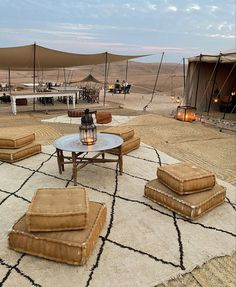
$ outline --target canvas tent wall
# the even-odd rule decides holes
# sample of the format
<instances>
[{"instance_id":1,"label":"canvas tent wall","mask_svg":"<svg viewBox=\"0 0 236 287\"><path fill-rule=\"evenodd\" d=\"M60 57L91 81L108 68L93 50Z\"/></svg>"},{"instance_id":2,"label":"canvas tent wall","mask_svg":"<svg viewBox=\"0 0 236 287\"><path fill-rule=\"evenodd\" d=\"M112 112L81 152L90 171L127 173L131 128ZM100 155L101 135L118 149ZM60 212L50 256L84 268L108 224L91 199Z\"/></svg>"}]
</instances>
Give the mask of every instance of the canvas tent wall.
<instances>
[{"instance_id":1,"label":"canvas tent wall","mask_svg":"<svg viewBox=\"0 0 236 287\"><path fill-rule=\"evenodd\" d=\"M233 90L236 90L236 52L228 53L216 55L201 55L188 59L188 68L185 87L184 96L184 104L191 106L196 107L197 111L202 112L209 112L209 110L219 110L219 106L223 97L228 97ZM214 104L213 97L213 93L218 89L220 98L218 102Z\"/></svg>"}]
</instances>

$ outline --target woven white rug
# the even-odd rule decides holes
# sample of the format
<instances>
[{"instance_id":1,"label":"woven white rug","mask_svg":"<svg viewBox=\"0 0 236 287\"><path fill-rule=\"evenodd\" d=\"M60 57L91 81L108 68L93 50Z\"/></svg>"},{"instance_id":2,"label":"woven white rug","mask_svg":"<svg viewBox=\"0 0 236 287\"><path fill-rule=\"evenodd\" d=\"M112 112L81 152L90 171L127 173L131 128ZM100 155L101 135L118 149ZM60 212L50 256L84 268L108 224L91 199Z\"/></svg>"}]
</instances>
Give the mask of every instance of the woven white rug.
<instances>
[{"instance_id":1,"label":"woven white rug","mask_svg":"<svg viewBox=\"0 0 236 287\"><path fill-rule=\"evenodd\" d=\"M106 203L108 211L106 224L97 242L95 250L85 266L77 267L51 261L8 250L7 235L12 226L25 212L36 189L42 187L64 187L72 184L71 179L71 166L67 166L62 176L58 174L55 150L52 146L43 146L43 153L13 164L0 162L0 263L0 286L25 286L60 287L70 286L83 287L87 286L100 287L121 286L152 287L188 272L214 257L232 254L235 250L235 215L236 211L235 198L235 187L218 179L218 183L227 187L227 197L224 203L194 222L188 220L154 203L143 197L144 185L150 180L155 179L157 167L161 164L168 164L178 162L174 159L146 145L142 144L140 148L124 157L124 173L121 177L116 169L116 163L88 165L78 173L78 183L88 189L89 199Z\"/></svg>"},{"instance_id":2,"label":"woven white rug","mask_svg":"<svg viewBox=\"0 0 236 287\"><path fill-rule=\"evenodd\" d=\"M43 121L41 122L58 123L77 124L79 124L81 123L81 118L73 118L67 116L67 115L63 115L61 116L53 117L53 118L41 120ZM110 126L116 126L121 125L126 123L132 119L133 119L137 116L128 116L112 115L112 122L105 125ZM97 126L102 126L105 124L97 124L96 121L94 114L93 116L94 122L96 125Z\"/></svg>"}]
</instances>

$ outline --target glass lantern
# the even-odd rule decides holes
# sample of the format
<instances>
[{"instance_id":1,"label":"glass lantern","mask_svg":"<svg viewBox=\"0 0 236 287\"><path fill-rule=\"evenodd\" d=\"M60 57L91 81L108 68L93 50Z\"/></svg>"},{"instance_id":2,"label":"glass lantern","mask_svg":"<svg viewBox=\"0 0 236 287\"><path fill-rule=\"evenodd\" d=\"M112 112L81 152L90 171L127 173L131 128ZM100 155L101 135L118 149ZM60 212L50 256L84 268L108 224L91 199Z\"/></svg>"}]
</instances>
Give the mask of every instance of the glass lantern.
<instances>
[{"instance_id":1,"label":"glass lantern","mask_svg":"<svg viewBox=\"0 0 236 287\"><path fill-rule=\"evenodd\" d=\"M176 115L176 119L181 120L179 121L184 121L191 122L196 120L196 109L195 107L187 106L178 106L177 109Z\"/></svg>"},{"instance_id":2,"label":"glass lantern","mask_svg":"<svg viewBox=\"0 0 236 287\"><path fill-rule=\"evenodd\" d=\"M92 114L95 112L90 112L89 109L86 109L82 117L81 118L81 124L79 129L80 133L80 141L85 145L94 145L97 140L97 130L95 125L93 122Z\"/></svg>"}]
</instances>

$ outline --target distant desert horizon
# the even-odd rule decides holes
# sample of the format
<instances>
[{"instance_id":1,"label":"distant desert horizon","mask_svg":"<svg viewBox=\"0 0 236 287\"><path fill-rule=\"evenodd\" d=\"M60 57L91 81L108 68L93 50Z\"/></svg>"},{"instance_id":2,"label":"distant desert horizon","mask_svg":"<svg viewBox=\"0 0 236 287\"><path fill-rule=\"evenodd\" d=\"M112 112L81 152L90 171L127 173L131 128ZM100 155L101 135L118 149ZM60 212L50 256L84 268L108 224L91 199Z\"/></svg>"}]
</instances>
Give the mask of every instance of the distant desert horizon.
<instances>
[{"instance_id":1,"label":"distant desert horizon","mask_svg":"<svg viewBox=\"0 0 236 287\"><path fill-rule=\"evenodd\" d=\"M131 92L148 94L152 93L156 79L160 63L149 63L130 61L128 63L128 68L126 62L116 62L108 65L108 72L107 82L113 84L117 79L121 82L126 79L126 72L127 74L127 80L131 86ZM66 81L67 85L76 86L94 86L94 83L83 83L79 82L91 73L96 79L102 82L101 84L95 84L100 87L103 87L105 76L105 64L90 66L83 66L70 68L36 72L36 82L44 82L63 83ZM162 63L155 91L168 93L168 95L181 96L183 92L184 81L183 64L169 63ZM11 85L14 87L19 86L23 86L24 83L33 83L33 71L10 71L10 77ZM9 71L7 70L0 70L0 83L8 83Z\"/></svg>"}]
</instances>

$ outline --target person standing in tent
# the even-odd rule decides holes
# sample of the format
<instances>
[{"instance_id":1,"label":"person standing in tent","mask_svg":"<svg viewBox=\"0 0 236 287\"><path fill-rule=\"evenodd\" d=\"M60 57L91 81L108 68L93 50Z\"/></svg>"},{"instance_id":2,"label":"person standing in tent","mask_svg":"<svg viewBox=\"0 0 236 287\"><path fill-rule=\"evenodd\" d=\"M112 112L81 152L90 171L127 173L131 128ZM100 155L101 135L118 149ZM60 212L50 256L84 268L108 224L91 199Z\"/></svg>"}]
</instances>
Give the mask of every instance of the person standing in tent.
<instances>
[{"instance_id":1,"label":"person standing in tent","mask_svg":"<svg viewBox=\"0 0 236 287\"><path fill-rule=\"evenodd\" d=\"M121 93L121 86L119 80L117 79L114 85L114 93L118 93L117 92Z\"/></svg>"}]
</instances>

